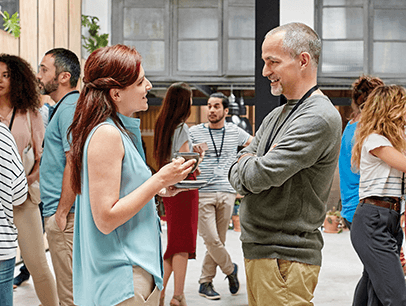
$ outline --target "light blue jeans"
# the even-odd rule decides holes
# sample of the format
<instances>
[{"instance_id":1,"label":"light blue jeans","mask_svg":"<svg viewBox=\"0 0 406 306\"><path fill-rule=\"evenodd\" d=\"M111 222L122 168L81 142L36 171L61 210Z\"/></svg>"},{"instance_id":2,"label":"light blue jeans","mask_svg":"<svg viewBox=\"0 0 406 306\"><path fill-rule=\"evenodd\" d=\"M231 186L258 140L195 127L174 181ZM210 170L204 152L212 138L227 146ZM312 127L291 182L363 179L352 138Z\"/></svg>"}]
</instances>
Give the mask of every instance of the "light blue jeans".
<instances>
[{"instance_id":1,"label":"light blue jeans","mask_svg":"<svg viewBox=\"0 0 406 306\"><path fill-rule=\"evenodd\" d=\"M6 260L0 261L0 297L1 305L4 306L12 306L13 304L13 280L15 264L15 256L14 258Z\"/></svg>"}]
</instances>

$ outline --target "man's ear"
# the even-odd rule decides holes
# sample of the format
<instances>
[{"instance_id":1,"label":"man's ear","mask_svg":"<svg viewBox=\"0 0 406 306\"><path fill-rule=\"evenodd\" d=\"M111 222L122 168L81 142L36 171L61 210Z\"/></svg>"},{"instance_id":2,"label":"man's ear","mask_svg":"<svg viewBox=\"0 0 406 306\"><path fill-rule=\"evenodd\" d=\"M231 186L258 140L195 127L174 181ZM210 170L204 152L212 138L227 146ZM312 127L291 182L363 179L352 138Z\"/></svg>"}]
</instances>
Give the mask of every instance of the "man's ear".
<instances>
[{"instance_id":1,"label":"man's ear","mask_svg":"<svg viewBox=\"0 0 406 306\"><path fill-rule=\"evenodd\" d=\"M229 112L229 108L225 108L226 116Z\"/></svg>"},{"instance_id":2,"label":"man's ear","mask_svg":"<svg viewBox=\"0 0 406 306\"><path fill-rule=\"evenodd\" d=\"M307 52L302 52L299 56L300 64L301 68L306 68L310 66L311 58L310 54Z\"/></svg>"},{"instance_id":3,"label":"man's ear","mask_svg":"<svg viewBox=\"0 0 406 306\"><path fill-rule=\"evenodd\" d=\"M69 72L63 71L65 72L61 72L58 76L58 81L60 84L67 85L70 87L70 82L71 74Z\"/></svg>"},{"instance_id":4,"label":"man's ear","mask_svg":"<svg viewBox=\"0 0 406 306\"><path fill-rule=\"evenodd\" d=\"M120 94L120 90L117 88L111 88L109 91L110 96L114 102L119 102L121 97Z\"/></svg>"}]
</instances>

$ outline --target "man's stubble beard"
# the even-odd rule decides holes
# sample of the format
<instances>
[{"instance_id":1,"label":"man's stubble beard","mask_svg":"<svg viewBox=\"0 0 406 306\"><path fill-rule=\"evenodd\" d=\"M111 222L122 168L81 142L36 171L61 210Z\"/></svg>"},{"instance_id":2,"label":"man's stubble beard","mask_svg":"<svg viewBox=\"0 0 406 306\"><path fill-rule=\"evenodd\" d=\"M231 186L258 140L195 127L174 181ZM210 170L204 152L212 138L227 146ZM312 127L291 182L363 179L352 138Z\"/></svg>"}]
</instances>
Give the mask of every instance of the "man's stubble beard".
<instances>
[{"instance_id":1,"label":"man's stubble beard","mask_svg":"<svg viewBox=\"0 0 406 306\"><path fill-rule=\"evenodd\" d=\"M41 81L40 84L42 85L41 94L45 95L49 95L53 92L57 90L59 87L59 81L58 83L57 78L56 78L46 84L43 84Z\"/></svg>"}]
</instances>

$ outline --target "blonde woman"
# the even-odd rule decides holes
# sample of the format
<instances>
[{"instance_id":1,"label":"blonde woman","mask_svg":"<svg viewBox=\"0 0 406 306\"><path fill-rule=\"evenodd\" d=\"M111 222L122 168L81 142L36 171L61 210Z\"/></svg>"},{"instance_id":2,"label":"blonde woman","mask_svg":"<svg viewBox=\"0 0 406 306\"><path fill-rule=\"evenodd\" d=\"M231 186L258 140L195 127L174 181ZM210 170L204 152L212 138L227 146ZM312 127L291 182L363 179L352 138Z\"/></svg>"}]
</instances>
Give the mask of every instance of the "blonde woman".
<instances>
[{"instance_id":1,"label":"blonde woman","mask_svg":"<svg viewBox=\"0 0 406 306\"><path fill-rule=\"evenodd\" d=\"M360 170L360 181L359 192L360 202L354 215L351 232L352 243L364 266L363 274L354 293L353 305L406 305L406 288L403 272L399 258L400 249L403 239L403 232L400 225L400 204L404 186L402 182L406 168L406 142L404 130L406 123L406 92L404 88L396 85L380 86L373 90L364 105L355 135L356 139L352 154L352 165Z\"/></svg>"}]
</instances>

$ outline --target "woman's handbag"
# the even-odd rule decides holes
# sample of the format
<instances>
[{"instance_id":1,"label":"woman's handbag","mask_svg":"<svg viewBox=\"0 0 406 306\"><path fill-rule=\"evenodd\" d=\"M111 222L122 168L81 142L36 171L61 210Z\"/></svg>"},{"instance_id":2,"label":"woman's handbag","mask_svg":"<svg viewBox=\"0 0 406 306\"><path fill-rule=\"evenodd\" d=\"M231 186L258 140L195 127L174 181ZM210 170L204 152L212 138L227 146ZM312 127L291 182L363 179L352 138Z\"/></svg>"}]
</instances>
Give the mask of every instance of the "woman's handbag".
<instances>
[{"instance_id":1,"label":"woman's handbag","mask_svg":"<svg viewBox=\"0 0 406 306\"><path fill-rule=\"evenodd\" d=\"M27 118L31 135L31 140L29 144L23 151L22 158L22 162L25 172L26 176L28 176L31 172L34 166L35 162L35 157L34 150L32 144L32 132L31 121L28 109L27 112ZM35 204L39 204L41 202L40 195L40 189L39 182L40 181L36 180L28 187L28 193L32 202Z\"/></svg>"}]
</instances>

